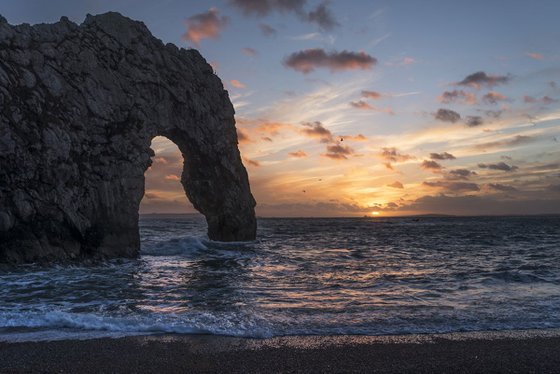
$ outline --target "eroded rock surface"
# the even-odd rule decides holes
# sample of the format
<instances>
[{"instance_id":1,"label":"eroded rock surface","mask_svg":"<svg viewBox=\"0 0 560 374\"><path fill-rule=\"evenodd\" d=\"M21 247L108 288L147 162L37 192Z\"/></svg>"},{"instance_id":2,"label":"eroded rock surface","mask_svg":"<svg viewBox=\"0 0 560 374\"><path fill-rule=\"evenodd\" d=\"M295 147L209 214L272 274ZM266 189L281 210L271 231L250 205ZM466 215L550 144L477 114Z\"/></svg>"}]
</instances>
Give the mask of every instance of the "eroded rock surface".
<instances>
[{"instance_id":1,"label":"eroded rock surface","mask_svg":"<svg viewBox=\"0 0 560 374\"><path fill-rule=\"evenodd\" d=\"M247 175L238 151L233 108L220 80L197 51L181 49L154 38L143 23L134 21L115 13L87 17L83 24L78 25L63 17L57 24L11 26L0 16L0 262L24 262L83 258L132 257L139 252L138 209L144 193L144 173L151 163L151 141L156 135L164 136L176 143L185 158L181 181L188 197L195 207L207 217L209 238L222 241L250 240L255 238L256 224L254 210L255 202L251 194Z\"/></svg>"}]
</instances>

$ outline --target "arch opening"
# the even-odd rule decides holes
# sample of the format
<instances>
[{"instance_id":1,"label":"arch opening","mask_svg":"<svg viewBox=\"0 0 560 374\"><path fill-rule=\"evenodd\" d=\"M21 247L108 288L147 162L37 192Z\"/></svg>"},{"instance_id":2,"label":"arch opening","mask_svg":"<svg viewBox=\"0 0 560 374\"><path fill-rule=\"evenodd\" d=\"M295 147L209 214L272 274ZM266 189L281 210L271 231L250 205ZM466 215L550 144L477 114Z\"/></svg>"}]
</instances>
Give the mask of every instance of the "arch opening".
<instances>
[{"instance_id":1,"label":"arch opening","mask_svg":"<svg viewBox=\"0 0 560 374\"><path fill-rule=\"evenodd\" d=\"M153 214L185 214L200 213L194 207L186 195L183 187L181 184L181 177L184 161L183 156L176 144L166 137L162 136L157 136L152 139L150 148L155 152L151 158L151 164L144 173L144 195L141 201L139 209L140 215Z\"/></svg>"}]
</instances>

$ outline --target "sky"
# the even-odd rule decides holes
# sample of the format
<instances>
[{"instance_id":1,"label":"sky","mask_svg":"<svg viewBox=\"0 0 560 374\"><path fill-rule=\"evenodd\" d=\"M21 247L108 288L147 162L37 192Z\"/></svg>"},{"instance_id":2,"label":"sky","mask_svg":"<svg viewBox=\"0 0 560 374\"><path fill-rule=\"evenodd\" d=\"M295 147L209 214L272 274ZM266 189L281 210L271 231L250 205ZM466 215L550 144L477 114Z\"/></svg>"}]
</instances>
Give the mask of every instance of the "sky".
<instances>
[{"instance_id":1,"label":"sky","mask_svg":"<svg viewBox=\"0 0 560 374\"><path fill-rule=\"evenodd\" d=\"M146 24L155 37L183 48L197 48L221 78L235 108L240 150L248 172L259 216L387 216L421 214L490 215L560 213L560 34L558 1L480 1L242 0L171 0L151 1L141 0L81 1L3 0L0 12L11 24L55 22L63 15L80 24L87 15L115 11ZM176 146L166 138L153 139L154 163L146 173L146 193L141 205L141 213L173 213L194 212L179 183L183 159Z\"/></svg>"}]
</instances>

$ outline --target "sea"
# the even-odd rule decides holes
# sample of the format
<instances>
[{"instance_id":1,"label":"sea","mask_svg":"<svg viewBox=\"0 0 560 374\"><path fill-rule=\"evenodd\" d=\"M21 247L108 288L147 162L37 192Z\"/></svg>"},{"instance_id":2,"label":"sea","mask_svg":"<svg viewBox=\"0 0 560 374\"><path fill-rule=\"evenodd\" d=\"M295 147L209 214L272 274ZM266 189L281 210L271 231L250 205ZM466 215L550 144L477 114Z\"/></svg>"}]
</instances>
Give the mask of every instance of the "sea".
<instances>
[{"instance_id":1,"label":"sea","mask_svg":"<svg viewBox=\"0 0 560 374\"><path fill-rule=\"evenodd\" d=\"M206 334L261 338L291 335L336 335L340 334L381 335L524 329L560 328L560 216L477 217L259 218L258 239L250 242L220 243L207 239L205 218L197 215L150 215L141 217L141 255L136 259L114 260L96 264L0 266L0 341L31 341L112 337L152 334Z\"/></svg>"}]
</instances>

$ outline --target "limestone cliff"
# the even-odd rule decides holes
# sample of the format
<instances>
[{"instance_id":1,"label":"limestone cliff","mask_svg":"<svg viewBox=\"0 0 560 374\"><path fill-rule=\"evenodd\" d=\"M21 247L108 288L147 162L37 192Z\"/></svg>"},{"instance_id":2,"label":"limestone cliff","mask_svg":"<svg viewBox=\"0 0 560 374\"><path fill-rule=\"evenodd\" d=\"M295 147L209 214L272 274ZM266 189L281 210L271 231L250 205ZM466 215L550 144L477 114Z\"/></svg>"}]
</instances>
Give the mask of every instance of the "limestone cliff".
<instances>
[{"instance_id":1,"label":"limestone cliff","mask_svg":"<svg viewBox=\"0 0 560 374\"><path fill-rule=\"evenodd\" d=\"M188 197L196 209L206 216L209 238L222 241L250 240L255 238L256 224L254 210L255 202L251 194L247 175L238 150L233 107L220 80L198 51L181 49L154 38L143 23L131 20L115 12L88 17L80 26L63 17L59 23L11 26L0 15L0 262L22 262L84 258L133 257L139 252L138 209L144 193L144 173L151 163L151 140L156 136L166 136L178 146L185 158L181 182Z\"/></svg>"}]
</instances>

